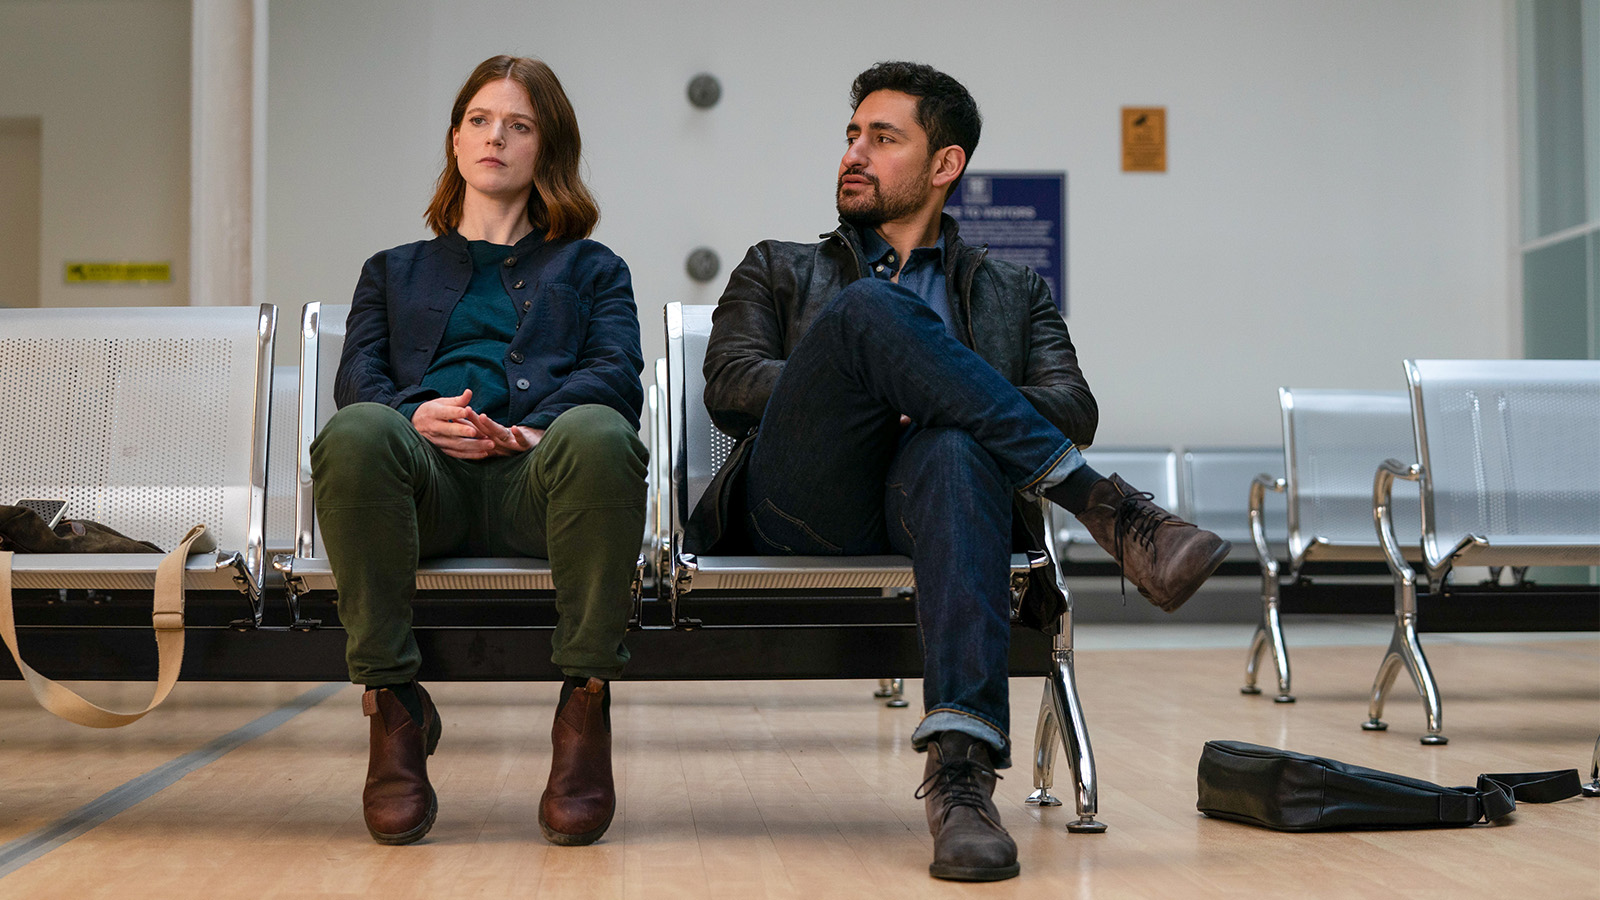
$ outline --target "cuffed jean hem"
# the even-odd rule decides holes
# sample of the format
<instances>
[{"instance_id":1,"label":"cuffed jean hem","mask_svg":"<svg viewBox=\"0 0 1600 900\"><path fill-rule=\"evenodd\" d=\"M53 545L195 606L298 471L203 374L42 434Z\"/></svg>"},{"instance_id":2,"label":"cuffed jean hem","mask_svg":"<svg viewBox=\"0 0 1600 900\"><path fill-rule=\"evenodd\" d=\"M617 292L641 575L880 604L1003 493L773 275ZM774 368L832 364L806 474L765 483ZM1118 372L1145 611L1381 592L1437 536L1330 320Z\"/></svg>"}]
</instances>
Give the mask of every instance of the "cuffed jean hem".
<instances>
[{"instance_id":1,"label":"cuffed jean hem","mask_svg":"<svg viewBox=\"0 0 1600 900\"><path fill-rule=\"evenodd\" d=\"M1030 499L1037 500L1041 498L1046 490L1066 480L1071 473L1087 463L1074 444L1068 441L1048 462L1033 473L1025 484L1018 488L1019 492Z\"/></svg>"},{"instance_id":2,"label":"cuffed jean hem","mask_svg":"<svg viewBox=\"0 0 1600 900\"><path fill-rule=\"evenodd\" d=\"M919 752L924 752L928 743L940 732L953 731L963 733L985 742L994 750L995 768L1002 769L1011 767L1010 741L1005 733L989 722L971 713L949 708L940 708L926 714L912 735L912 746Z\"/></svg>"}]
</instances>

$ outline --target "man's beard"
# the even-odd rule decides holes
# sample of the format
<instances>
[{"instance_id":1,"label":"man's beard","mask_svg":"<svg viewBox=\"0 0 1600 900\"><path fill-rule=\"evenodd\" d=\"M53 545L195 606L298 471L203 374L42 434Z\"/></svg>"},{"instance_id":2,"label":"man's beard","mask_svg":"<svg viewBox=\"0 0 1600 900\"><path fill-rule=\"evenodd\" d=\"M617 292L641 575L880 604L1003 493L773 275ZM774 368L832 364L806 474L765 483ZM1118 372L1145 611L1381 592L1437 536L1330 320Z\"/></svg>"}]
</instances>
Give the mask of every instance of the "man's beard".
<instances>
[{"instance_id":1,"label":"man's beard","mask_svg":"<svg viewBox=\"0 0 1600 900\"><path fill-rule=\"evenodd\" d=\"M874 228L886 222L910 215L918 211L926 200L912 186L899 192L884 193L878 178L856 171L848 171L841 175L836 190L836 208L840 218L858 227ZM870 191L858 193L849 200L845 200L843 178L847 174L865 177L870 181Z\"/></svg>"}]
</instances>

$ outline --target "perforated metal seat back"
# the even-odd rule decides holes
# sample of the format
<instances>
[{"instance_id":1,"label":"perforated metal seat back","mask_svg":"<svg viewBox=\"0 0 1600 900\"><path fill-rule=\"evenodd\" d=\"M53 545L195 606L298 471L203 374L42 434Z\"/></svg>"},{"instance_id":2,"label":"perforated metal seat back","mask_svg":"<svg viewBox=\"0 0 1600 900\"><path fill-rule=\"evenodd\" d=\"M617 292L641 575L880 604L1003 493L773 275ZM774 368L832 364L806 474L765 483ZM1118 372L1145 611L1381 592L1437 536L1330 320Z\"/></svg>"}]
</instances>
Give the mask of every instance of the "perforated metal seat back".
<instances>
[{"instance_id":1,"label":"perforated metal seat back","mask_svg":"<svg viewBox=\"0 0 1600 900\"><path fill-rule=\"evenodd\" d=\"M100 522L168 549L195 523L206 523L224 550L244 550L251 530L253 440L262 313L257 307L181 308L0 310L0 471L0 503L27 497L67 499L67 515Z\"/></svg>"},{"instance_id":2,"label":"perforated metal seat back","mask_svg":"<svg viewBox=\"0 0 1600 900\"><path fill-rule=\"evenodd\" d=\"M1432 531L1442 552L1468 534L1487 538L1491 544L1562 542L1592 546L1573 553L1572 563L1590 565L1600 562L1600 553L1591 548L1600 542L1600 362L1571 360L1420 360L1407 362L1407 376L1422 414L1425 441L1420 448L1432 494Z\"/></svg>"},{"instance_id":3,"label":"perforated metal seat back","mask_svg":"<svg viewBox=\"0 0 1600 900\"><path fill-rule=\"evenodd\" d=\"M1337 543L1378 546L1372 511L1372 493L1375 471L1384 460L1392 458L1408 464L1416 460L1409 401L1404 391L1368 391L1289 389L1280 389L1284 425L1289 505L1287 514L1291 554L1298 558L1315 538ZM1393 489L1396 530L1403 544L1422 533L1417 486L1413 482L1397 481Z\"/></svg>"},{"instance_id":4,"label":"perforated metal seat back","mask_svg":"<svg viewBox=\"0 0 1600 900\"><path fill-rule=\"evenodd\" d=\"M1256 475L1265 474L1275 478L1283 478L1284 458L1282 451L1276 448L1190 448L1182 455L1183 512L1200 527L1213 531L1234 543L1236 553L1250 553L1249 497L1251 484ZM1263 509L1268 540L1280 543L1287 540L1287 507L1281 495L1267 492Z\"/></svg>"},{"instance_id":5,"label":"perforated metal seat back","mask_svg":"<svg viewBox=\"0 0 1600 900\"><path fill-rule=\"evenodd\" d=\"M311 420L315 424L308 435L301 435L307 443L319 433L337 410L334 394L334 384L346 334L346 322L350 309L349 304L319 304L316 317L314 355L304 359L302 365L315 365L309 372L308 384L314 384L312 395L315 399ZM320 553L322 546L320 527L312 510L313 545ZM310 466L305 448L300 448L303 465ZM305 474L309 478L309 467Z\"/></svg>"},{"instance_id":6,"label":"perforated metal seat back","mask_svg":"<svg viewBox=\"0 0 1600 900\"><path fill-rule=\"evenodd\" d=\"M735 444L735 440L715 427L705 406L703 365L715 305L683 305L682 310L683 334L683 386L685 431L683 492L681 509L686 514L694 508L711 480L721 468Z\"/></svg>"},{"instance_id":7,"label":"perforated metal seat back","mask_svg":"<svg viewBox=\"0 0 1600 900\"><path fill-rule=\"evenodd\" d=\"M291 552L294 545L294 501L296 482L296 450L299 372L297 366L274 366L271 401L270 435L268 445L267 491L265 529L266 549L273 553Z\"/></svg>"}]
</instances>

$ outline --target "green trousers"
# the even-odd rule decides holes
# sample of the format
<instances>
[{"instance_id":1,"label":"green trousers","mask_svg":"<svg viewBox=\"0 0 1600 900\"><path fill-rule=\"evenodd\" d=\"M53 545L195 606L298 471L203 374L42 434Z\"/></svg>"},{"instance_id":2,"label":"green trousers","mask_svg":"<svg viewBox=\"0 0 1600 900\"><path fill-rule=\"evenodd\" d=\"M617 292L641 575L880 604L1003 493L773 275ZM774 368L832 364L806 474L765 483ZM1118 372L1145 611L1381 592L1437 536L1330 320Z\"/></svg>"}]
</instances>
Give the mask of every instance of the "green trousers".
<instances>
[{"instance_id":1,"label":"green trousers","mask_svg":"<svg viewBox=\"0 0 1600 900\"><path fill-rule=\"evenodd\" d=\"M622 643L631 606L631 584L643 536L648 452L624 417L609 407L585 404L560 414L534 449L518 456L469 461L448 457L423 438L403 415L386 405L359 402L338 411L311 445L315 504L325 552L337 581L339 617L347 633L347 663L352 682L367 685L399 684L415 678L421 658L411 625L418 559L435 556L534 556L550 560L559 620L553 636L551 659L567 676L617 678L629 656Z\"/></svg>"}]
</instances>

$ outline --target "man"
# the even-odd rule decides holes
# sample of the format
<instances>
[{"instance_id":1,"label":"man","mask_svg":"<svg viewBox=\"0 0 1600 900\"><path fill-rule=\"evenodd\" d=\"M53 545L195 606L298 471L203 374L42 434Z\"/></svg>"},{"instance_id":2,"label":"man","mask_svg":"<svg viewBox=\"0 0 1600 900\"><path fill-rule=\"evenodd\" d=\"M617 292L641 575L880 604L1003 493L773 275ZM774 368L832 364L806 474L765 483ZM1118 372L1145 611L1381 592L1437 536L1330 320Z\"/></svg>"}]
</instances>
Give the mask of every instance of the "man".
<instances>
[{"instance_id":1,"label":"man","mask_svg":"<svg viewBox=\"0 0 1600 900\"><path fill-rule=\"evenodd\" d=\"M978 141L982 118L970 94L956 80L925 65L886 61L857 77L836 192L841 225L816 245L767 241L755 246L732 274L714 316L705 364L705 402L717 427L743 440L696 513L690 549L748 542L756 552L776 554L907 554L913 559L925 663L924 716L911 740L929 755L921 788L935 845L931 875L954 880L999 880L1017 875L1016 846L1002 826L992 797L997 769L1010 766L1007 666L1009 635L1008 556L1015 549L1044 546L1045 534L1037 500L1042 495L1078 516L1143 594L1168 612L1182 604L1226 557L1228 543L1168 514L1115 475L1105 479L1085 465L1078 449L1093 440L1098 406L1079 369L1072 342L1041 278L1026 267L986 258L985 250L966 246L942 208ZM1051 578L1032 583L1023 617L1039 627L1053 627L1063 605Z\"/></svg>"}]
</instances>

